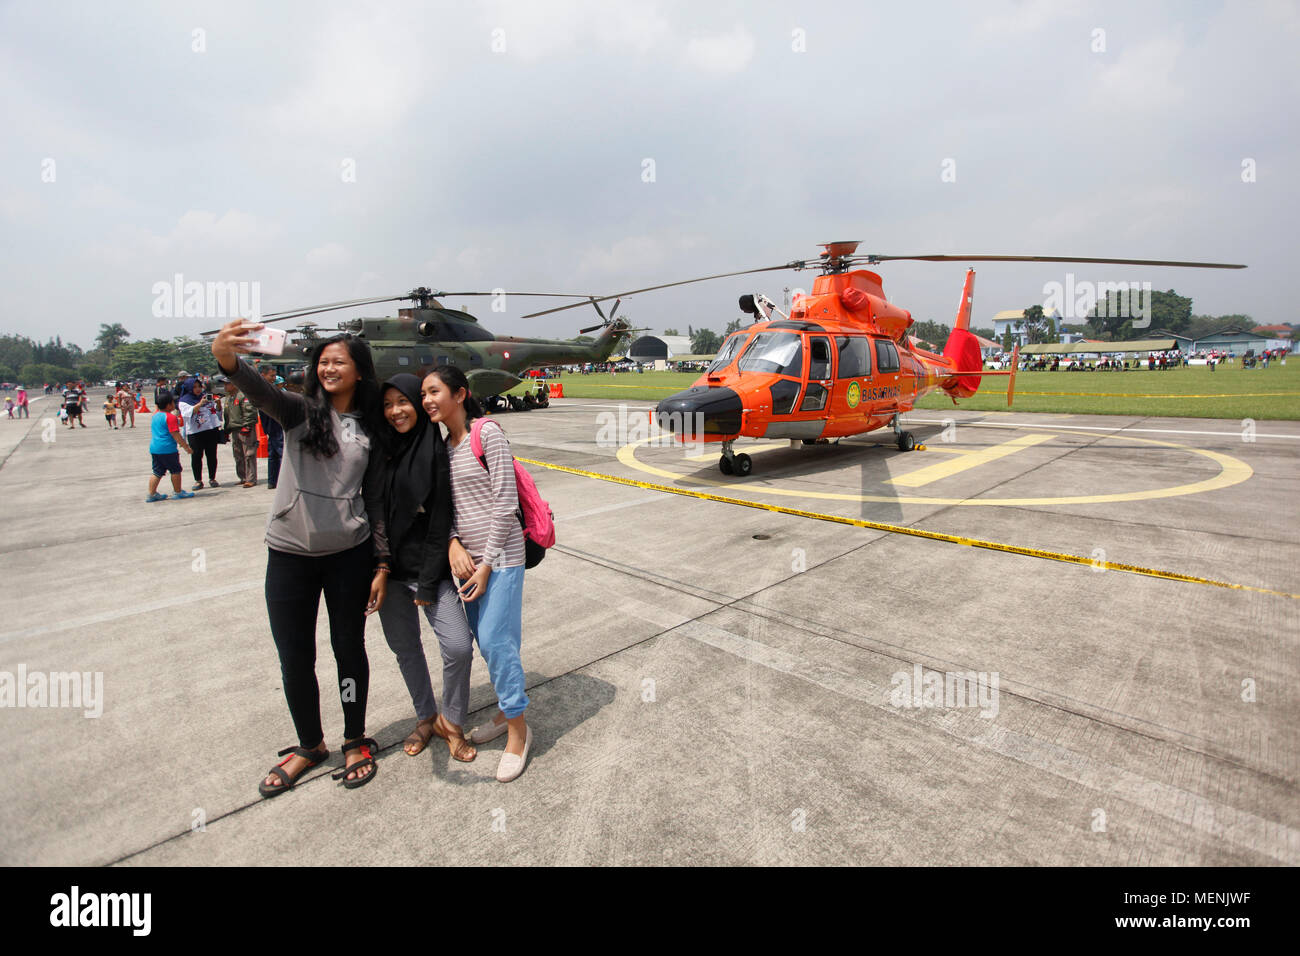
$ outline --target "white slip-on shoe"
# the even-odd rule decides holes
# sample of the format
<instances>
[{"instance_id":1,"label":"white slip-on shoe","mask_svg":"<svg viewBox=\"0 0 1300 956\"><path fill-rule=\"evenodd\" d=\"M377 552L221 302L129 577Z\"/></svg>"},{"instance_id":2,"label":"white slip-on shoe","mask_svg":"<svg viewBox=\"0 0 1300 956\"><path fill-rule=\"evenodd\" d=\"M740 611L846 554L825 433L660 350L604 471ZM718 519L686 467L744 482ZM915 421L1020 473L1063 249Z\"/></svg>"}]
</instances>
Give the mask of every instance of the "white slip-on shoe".
<instances>
[{"instance_id":1,"label":"white slip-on shoe","mask_svg":"<svg viewBox=\"0 0 1300 956\"><path fill-rule=\"evenodd\" d=\"M489 719L488 721L473 728L467 738L474 744L483 744L493 740L508 731L508 721L503 720L500 724L495 723L493 719Z\"/></svg>"},{"instance_id":2,"label":"white slip-on shoe","mask_svg":"<svg viewBox=\"0 0 1300 956\"><path fill-rule=\"evenodd\" d=\"M497 773L497 780L504 783L512 781L522 774L526 765L532 741L532 733L530 725L526 731L525 746L522 755L517 755L507 752L503 754L499 763Z\"/></svg>"}]
</instances>

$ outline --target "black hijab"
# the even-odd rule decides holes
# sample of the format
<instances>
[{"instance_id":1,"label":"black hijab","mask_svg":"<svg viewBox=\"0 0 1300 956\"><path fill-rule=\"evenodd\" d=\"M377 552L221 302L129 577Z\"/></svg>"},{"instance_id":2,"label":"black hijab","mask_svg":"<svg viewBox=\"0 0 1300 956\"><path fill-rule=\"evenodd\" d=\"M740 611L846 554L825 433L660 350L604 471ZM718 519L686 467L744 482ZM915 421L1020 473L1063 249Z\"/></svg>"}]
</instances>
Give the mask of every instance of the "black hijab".
<instances>
[{"instance_id":1,"label":"black hijab","mask_svg":"<svg viewBox=\"0 0 1300 956\"><path fill-rule=\"evenodd\" d=\"M389 450L386 488L387 499L388 536L394 550L414 520L419 510L428 500L434 489L435 473L435 456L443 442L441 431L433 425L423 410L421 402L421 380L411 373L398 373L382 384L381 395L390 387L398 390L409 400L415 410L416 425L409 431L401 435L389 426Z\"/></svg>"}]
</instances>

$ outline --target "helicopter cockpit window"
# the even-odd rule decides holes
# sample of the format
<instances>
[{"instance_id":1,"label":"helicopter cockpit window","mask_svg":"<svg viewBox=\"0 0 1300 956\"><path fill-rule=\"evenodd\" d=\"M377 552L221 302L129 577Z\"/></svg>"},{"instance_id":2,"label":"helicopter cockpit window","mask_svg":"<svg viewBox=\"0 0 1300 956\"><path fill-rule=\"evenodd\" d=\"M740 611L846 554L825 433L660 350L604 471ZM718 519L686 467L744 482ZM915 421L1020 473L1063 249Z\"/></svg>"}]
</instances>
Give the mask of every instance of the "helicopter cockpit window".
<instances>
[{"instance_id":1,"label":"helicopter cockpit window","mask_svg":"<svg viewBox=\"0 0 1300 956\"><path fill-rule=\"evenodd\" d=\"M898 372L900 367L898 352L893 342L885 339L876 339L876 348L877 367L880 372Z\"/></svg>"},{"instance_id":2,"label":"helicopter cockpit window","mask_svg":"<svg viewBox=\"0 0 1300 956\"><path fill-rule=\"evenodd\" d=\"M729 365L734 358L740 346L747 337L748 333L736 332L726 339L713 361L708 367L706 372L711 373L719 371Z\"/></svg>"},{"instance_id":3,"label":"helicopter cockpit window","mask_svg":"<svg viewBox=\"0 0 1300 956\"><path fill-rule=\"evenodd\" d=\"M740 371L756 371L802 377L802 338L798 333L765 331L755 335L739 361L738 367Z\"/></svg>"},{"instance_id":4,"label":"helicopter cockpit window","mask_svg":"<svg viewBox=\"0 0 1300 956\"><path fill-rule=\"evenodd\" d=\"M398 366L408 366L410 363L410 357L403 355L397 357Z\"/></svg>"},{"instance_id":5,"label":"helicopter cockpit window","mask_svg":"<svg viewBox=\"0 0 1300 956\"><path fill-rule=\"evenodd\" d=\"M829 340L822 337L813 337L809 339L810 351L810 357L808 377L810 381L830 379L831 364Z\"/></svg>"},{"instance_id":6,"label":"helicopter cockpit window","mask_svg":"<svg viewBox=\"0 0 1300 956\"><path fill-rule=\"evenodd\" d=\"M837 348L839 353L838 378L844 379L870 376L870 357L869 340L863 337L853 336L841 336L836 339Z\"/></svg>"},{"instance_id":7,"label":"helicopter cockpit window","mask_svg":"<svg viewBox=\"0 0 1300 956\"><path fill-rule=\"evenodd\" d=\"M421 322L421 332L429 338L438 341L493 341L494 335L470 320L449 321L441 315L435 314L434 318Z\"/></svg>"}]
</instances>

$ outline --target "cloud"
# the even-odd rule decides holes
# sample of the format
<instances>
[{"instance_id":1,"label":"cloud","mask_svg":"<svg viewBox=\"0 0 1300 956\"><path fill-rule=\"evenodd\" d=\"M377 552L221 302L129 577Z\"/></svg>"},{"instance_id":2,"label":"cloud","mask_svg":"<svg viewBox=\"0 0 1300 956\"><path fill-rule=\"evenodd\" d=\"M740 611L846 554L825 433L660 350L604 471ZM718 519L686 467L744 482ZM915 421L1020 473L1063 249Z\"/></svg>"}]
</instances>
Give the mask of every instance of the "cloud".
<instances>
[{"instance_id":1,"label":"cloud","mask_svg":"<svg viewBox=\"0 0 1300 956\"><path fill-rule=\"evenodd\" d=\"M314 268L331 268L343 266L352 261L352 253L344 246L335 242L330 242L309 251L304 258L308 266Z\"/></svg>"},{"instance_id":2,"label":"cloud","mask_svg":"<svg viewBox=\"0 0 1300 956\"><path fill-rule=\"evenodd\" d=\"M221 252L249 252L265 247L279 232L278 228L249 213L232 209L219 216L209 210L187 210L166 234L160 234L140 225L129 223L120 225L110 230L106 239L90 244L90 257L111 265L139 264L143 260L188 254L210 255Z\"/></svg>"},{"instance_id":3,"label":"cloud","mask_svg":"<svg viewBox=\"0 0 1300 956\"><path fill-rule=\"evenodd\" d=\"M724 73L734 73L745 69L753 58L755 51L755 40L745 27L738 25L727 33L692 37L686 45L685 54L686 60L690 65L707 72Z\"/></svg>"}]
</instances>

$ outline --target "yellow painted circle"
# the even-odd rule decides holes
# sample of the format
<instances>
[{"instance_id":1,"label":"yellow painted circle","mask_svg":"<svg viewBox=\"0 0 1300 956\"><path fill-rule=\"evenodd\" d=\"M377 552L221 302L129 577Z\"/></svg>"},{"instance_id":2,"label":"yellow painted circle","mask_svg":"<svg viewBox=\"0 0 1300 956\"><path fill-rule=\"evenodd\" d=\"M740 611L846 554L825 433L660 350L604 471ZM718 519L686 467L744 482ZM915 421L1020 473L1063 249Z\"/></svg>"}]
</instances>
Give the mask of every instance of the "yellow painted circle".
<instances>
[{"instance_id":1,"label":"yellow painted circle","mask_svg":"<svg viewBox=\"0 0 1300 956\"><path fill-rule=\"evenodd\" d=\"M852 381L847 390L846 397L847 403L850 408L856 408L860 400L860 384L856 381Z\"/></svg>"},{"instance_id":2,"label":"yellow painted circle","mask_svg":"<svg viewBox=\"0 0 1300 956\"><path fill-rule=\"evenodd\" d=\"M1109 494L1049 497L988 499L846 494L767 487L745 482L722 481L679 474L639 461L635 453L638 446L656 440L653 436L630 443L620 448L616 456L621 463L637 470L675 481L721 488L744 489L761 494L832 500L910 504L933 504L963 506L1021 506L1110 503L1159 499L1207 492L1236 485L1252 477L1253 469L1241 460L1224 454L1170 442L1106 433L1072 432L1072 434L1119 439L1181 450L1206 457L1220 466L1219 474L1201 481L1163 488Z\"/></svg>"}]
</instances>

